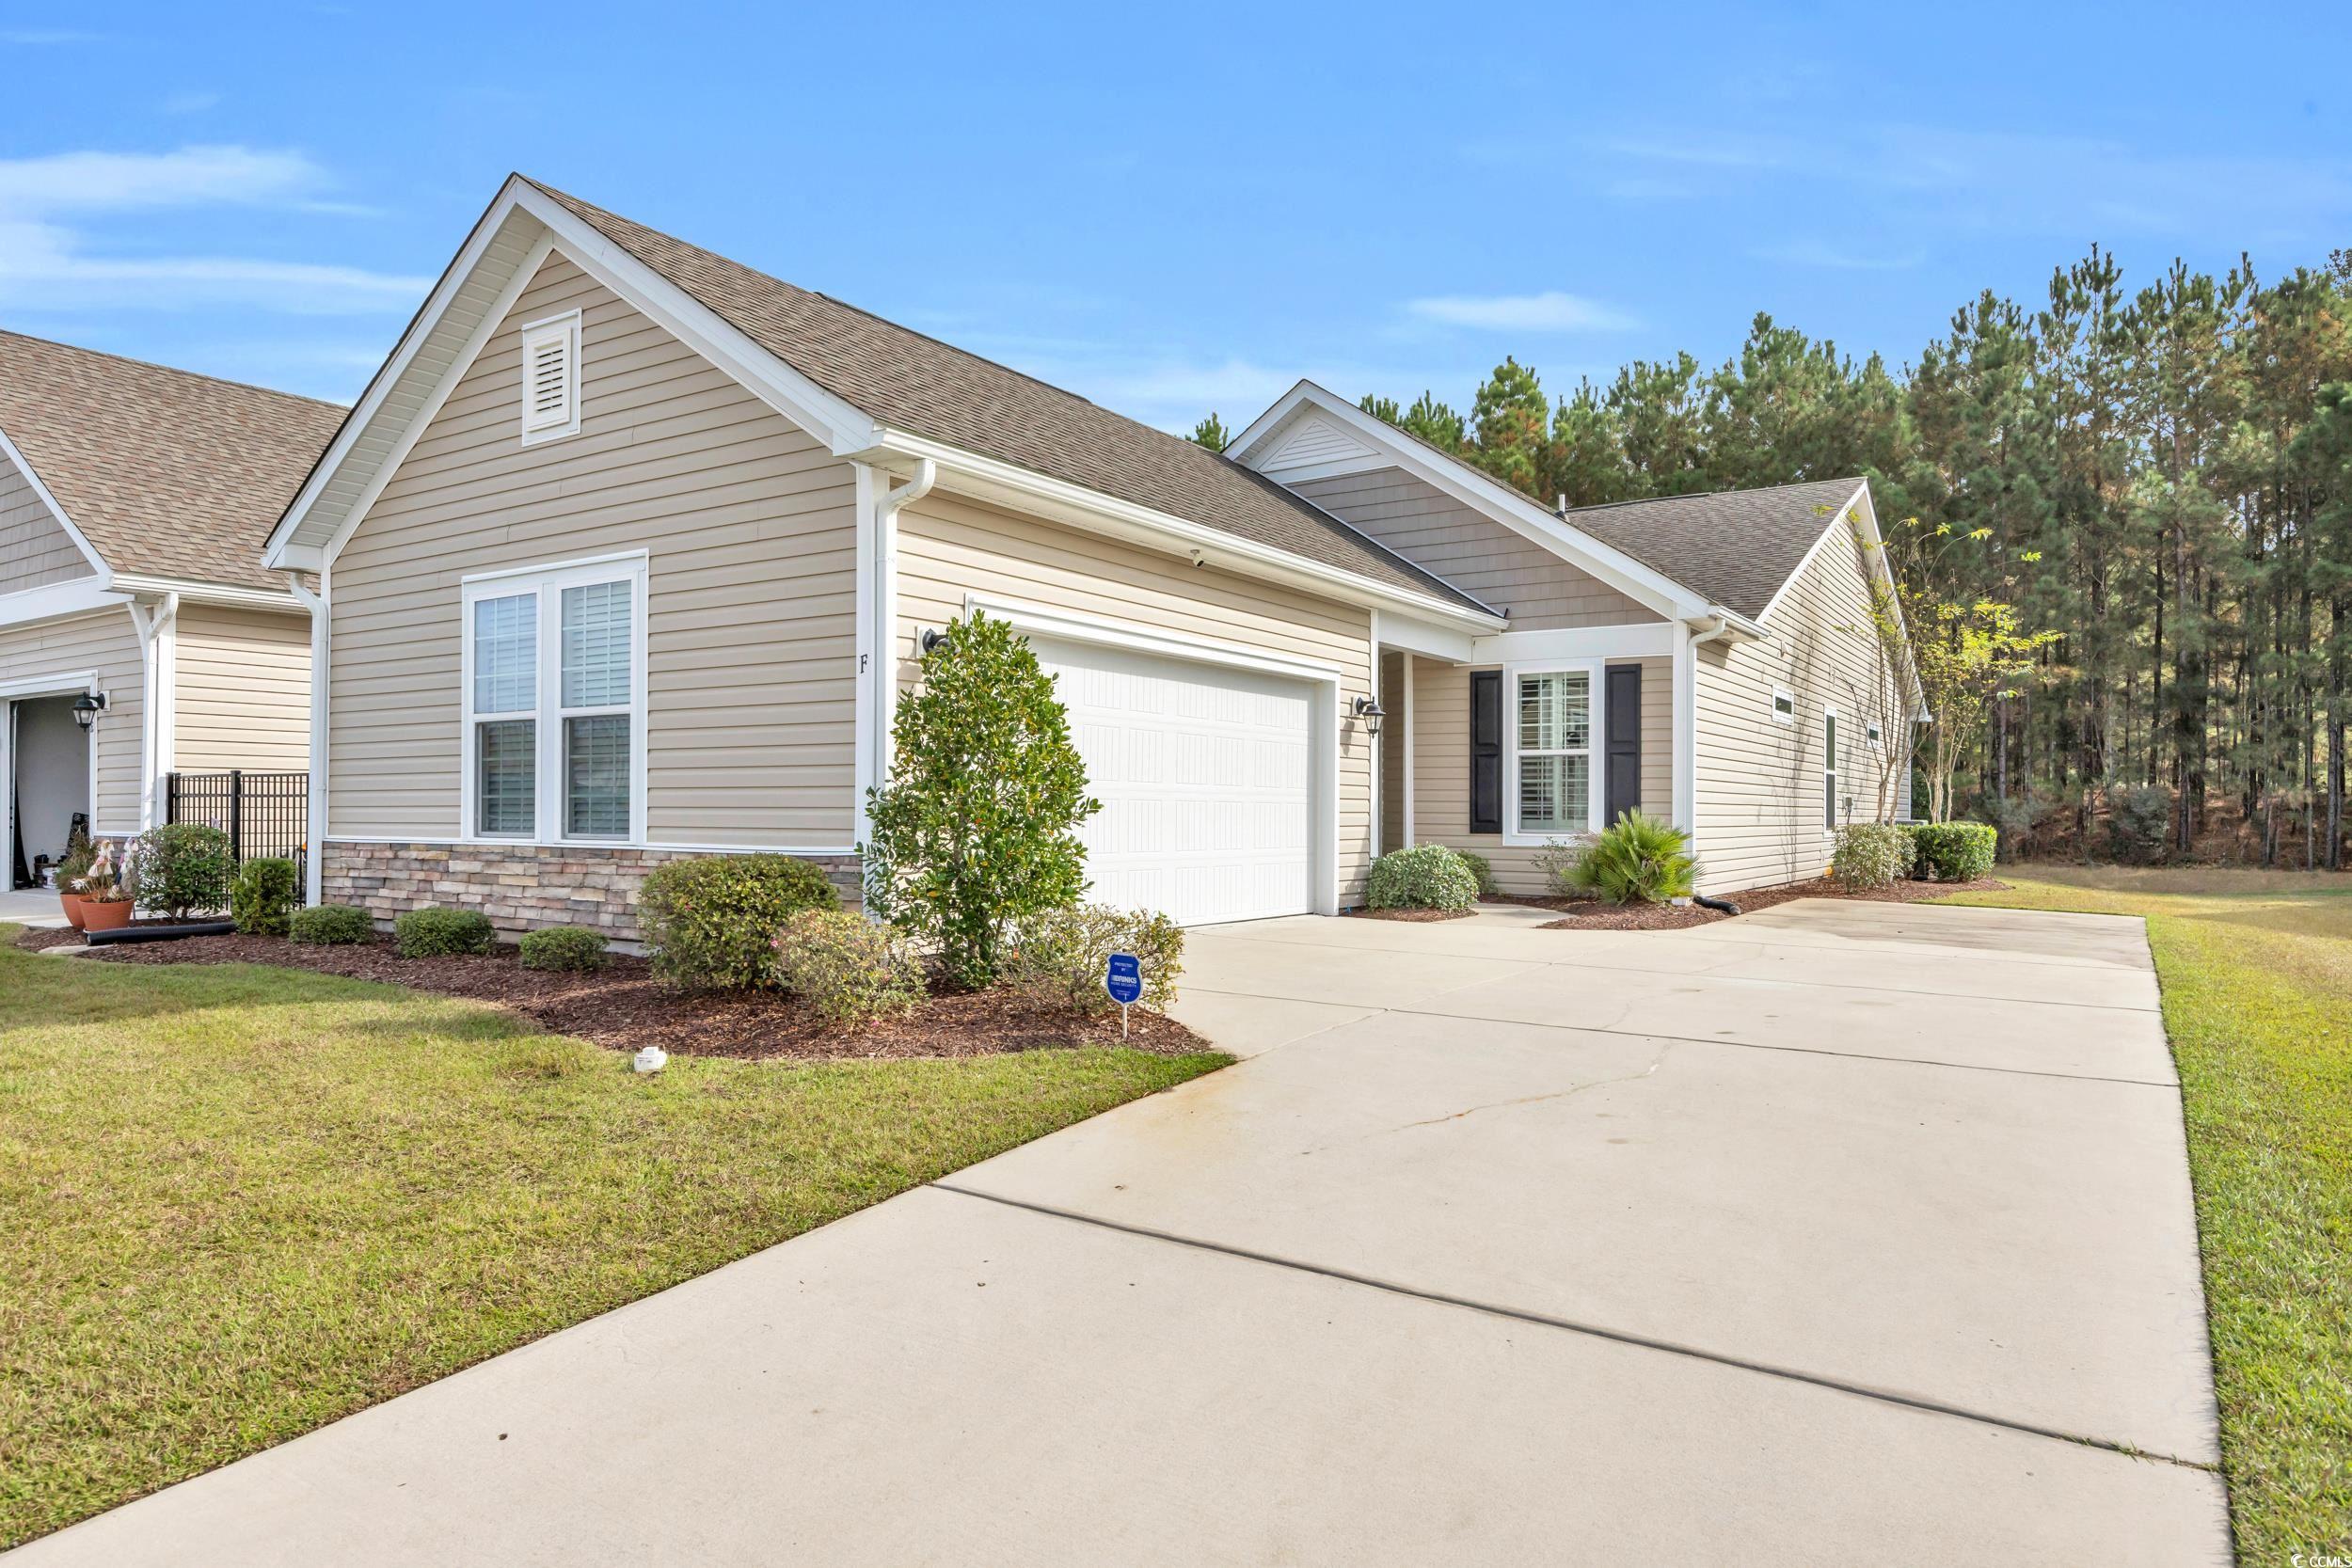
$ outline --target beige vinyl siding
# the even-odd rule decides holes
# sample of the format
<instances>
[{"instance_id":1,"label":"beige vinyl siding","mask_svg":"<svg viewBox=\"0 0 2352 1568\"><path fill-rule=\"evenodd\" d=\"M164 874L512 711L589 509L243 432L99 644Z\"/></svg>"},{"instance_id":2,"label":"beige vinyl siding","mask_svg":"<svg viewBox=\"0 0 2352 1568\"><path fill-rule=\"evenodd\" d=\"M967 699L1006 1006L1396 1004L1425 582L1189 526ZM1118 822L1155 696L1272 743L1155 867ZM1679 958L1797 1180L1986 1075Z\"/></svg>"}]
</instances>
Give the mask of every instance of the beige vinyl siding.
<instances>
[{"instance_id":1,"label":"beige vinyl siding","mask_svg":"<svg viewBox=\"0 0 2352 1568\"><path fill-rule=\"evenodd\" d=\"M1341 703L1371 690L1370 612L1125 545L935 493L907 509L899 520L898 652L901 685L914 683L914 640L923 626L943 626L964 611L968 593L991 596L1325 662L1339 669ZM1356 724L1342 729L1339 754L1340 903L1359 903L1371 848L1371 742Z\"/></svg>"},{"instance_id":2,"label":"beige vinyl siding","mask_svg":"<svg viewBox=\"0 0 2352 1568\"><path fill-rule=\"evenodd\" d=\"M93 832L103 836L138 833L144 787L144 658L127 607L113 607L62 619L0 628L0 683L11 684L54 676L79 676L95 672L109 705L97 722L94 741L97 810Z\"/></svg>"},{"instance_id":3,"label":"beige vinyl siding","mask_svg":"<svg viewBox=\"0 0 2352 1568\"><path fill-rule=\"evenodd\" d=\"M242 769L299 771L308 768L310 714L310 624L308 615L183 603L174 624L175 697L171 765L183 771Z\"/></svg>"},{"instance_id":4,"label":"beige vinyl siding","mask_svg":"<svg viewBox=\"0 0 2352 1568\"><path fill-rule=\"evenodd\" d=\"M90 563L22 470L9 458L0 454L0 595L93 575Z\"/></svg>"},{"instance_id":5,"label":"beige vinyl siding","mask_svg":"<svg viewBox=\"0 0 2352 1568\"><path fill-rule=\"evenodd\" d=\"M1289 487L1385 546L1507 616L1515 631L1654 622L1661 617L1533 541L1456 500L1420 479L1393 467L1295 483Z\"/></svg>"},{"instance_id":6,"label":"beige vinyl siding","mask_svg":"<svg viewBox=\"0 0 2352 1568\"><path fill-rule=\"evenodd\" d=\"M1471 833L1469 829L1470 668L1416 659L1412 686L1413 839L1484 855L1493 867L1498 888L1505 894L1540 895L1550 892L1534 863L1540 847L1508 846L1501 833ZM1642 809L1649 815L1670 819L1673 812L1673 658L1660 657L1606 662L1643 667ZM1594 776L1597 788L1604 777L1604 748L1596 744ZM1506 775L1502 785L1507 792L1513 784Z\"/></svg>"},{"instance_id":7,"label":"beige vinyl siding","mask_svg":"<svg viewBox=\"0 0 2352 1568\"><path fill-rule=\"evenodd\" d=\"M337 836L451 838L461 830L461 578L469 574L644 549L648 555L647 832L649 843L818 848L846 847L854 830L854 471L721 371L556 254L544 263L368 513L333 566L330 816ZM519 325L575 308L582 309L580 434L525 447L520 441Z\"/></svg>"},{"instance_id":8,"label":"beige vinyl siding","mask_svg":"<svg viewBox=\"0 0 2352 1568\"><path fill-rule=\"evenodd\" d=\"M1818 876L1826 869L1834 841L1824 827L1824 705L1838 710L1840 819L1877 816L1878 759L1865 744L1865 722L1873 716L1891 725L1887 705L1878 693L1880 665L1872 634L1864 560L1848 531L1825 541L1762 623L1772 636L1757 642L1702 644L1695 668L1696 806L1703 888L1711 892L1779 885ZM1771 704L1775 684L1792 690L1798 702L1795 725L1775 723Z\"/></svg>"}]
</instances>

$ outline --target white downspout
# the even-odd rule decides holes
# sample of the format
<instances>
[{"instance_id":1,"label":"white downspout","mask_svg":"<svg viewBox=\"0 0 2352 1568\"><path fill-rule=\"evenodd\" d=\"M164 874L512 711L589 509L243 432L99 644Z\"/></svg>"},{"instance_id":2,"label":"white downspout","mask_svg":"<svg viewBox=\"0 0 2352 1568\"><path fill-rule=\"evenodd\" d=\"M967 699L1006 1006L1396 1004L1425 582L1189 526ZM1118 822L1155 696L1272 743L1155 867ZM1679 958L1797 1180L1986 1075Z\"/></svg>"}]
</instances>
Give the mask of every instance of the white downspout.
<instances>
[{"instance_id":1,"label":"white downspout","mask_svg":"<svg viewBox=\"0 0 2352 1568\"><path fill-rule=\"evenodd\" d=\"M1698 854L1699 837L1696 819L1695 783L1697 751L1695 700L1697 648L1721 638L1731 628L1730 617L1719 613L1710 617L1704 631L1684 624L1683 635L1677 640L1674 676L1674 819L1689 836L1689 848L1693 855Z\"/></svg>"},{"instance_id":2,"label":"white downspout","mask_svg":"<svg viewBox=\"0 0 2352 1568\"><path fill-rule=\"evenodd\" d=\"M308 781L306 879L306 902L315 908L322 900L327 803L328 712L330 625L328 567L321 566L315 592L303 583L299 572L285 573L291 592L310 615L310 727Z\"/></svg>"},{"instance_id":3,"label":"white downspout","mask_svg":"<svg viewBox=\"0 0 2352 1568\"><path fill-rule=\"evenodd\" d=\"M933 458L918 458L914 478L906 484L885 489L874 499L874 605L872 614L873 657L871 669L873 726L868 771L873 784L879 786L888 779L898 688L896 660L898 515L905 506L925 498L933 490L938 469ZM865 838L865 800L859 800L859 841Z\"/></svg>"},{"instance_id":4,"label":"white downspout","mask_svg":"<svg viewBox=\"0 0 2352 1568\"><path fill-rule=\"evenodd\" d=\"M158 785L170 762L171 721L168 712L173 678L169 668L173 629L179 606L179 594L171 592L151 606L135 603L127 607L143 653L140 831L157 827Z\"/></svg>"}]
</instances>

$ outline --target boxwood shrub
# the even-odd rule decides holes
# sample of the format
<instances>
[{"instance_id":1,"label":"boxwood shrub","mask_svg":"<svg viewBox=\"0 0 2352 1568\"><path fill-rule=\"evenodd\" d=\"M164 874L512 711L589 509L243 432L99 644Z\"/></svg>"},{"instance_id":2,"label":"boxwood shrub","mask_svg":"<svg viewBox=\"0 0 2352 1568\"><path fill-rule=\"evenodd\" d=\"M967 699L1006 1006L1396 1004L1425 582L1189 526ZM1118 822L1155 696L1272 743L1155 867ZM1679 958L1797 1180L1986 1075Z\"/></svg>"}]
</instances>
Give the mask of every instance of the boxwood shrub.
<instances>
[{"instance_id":1,"label":"boxwood shrub","mask_svg":"<svg viewBox=\"0 0 2352 1568\"><path fill-rule=\"evenodd\" d=\"M373 920L366 909L349 905L321 904L295 911L290 918L288 934L294 942L324 945L362 943L371 940L374 933Z\"/></svg>"},{"instance_id":2,"label":"boxwood shrub","mask_svg":"<svg viewBox=\"0 0 2352 1568\"><path fill-rule=\"evenodd\" d=\"M690 989L742 989L775 986L773 938L794 915L810 909L835 910L840 897L818 865L792 857L770 854L684 859L664 863L646 878L640 894L639 910L649 958L657 973L671 983Z\"/></svg>"},{"instance_id":3,"label":"boxwood shrub","mask_svg":"<svg viewBox=\"0 0 2352 1568\"><path fill-rule=\"evenodd\" d=\"M408 959L488 953L496 939L495 929L486 915L478 911L428 907L401 913L394 921L395 948L398 956Z\"/></svg>"},{"instance_id":4,"label":"boxwood shrub","mask_svg":"<svg viewBox=\"0 0 2352 1568\"><path fill-rule=\"evenodd\" d=\"M1474 869L1455 851L1439 844L1423 844L1388 853L1375 862L1368 879L1366 901L1375 910L1404 908L1452 911L1468 909L1478 898L1478 879Z\"/></svg>"},{"instance_id":5,"label":"boxwood shrub","mask_svg":"<svg viewBox=\"0 0 2352 1568\"><path fill-rule=\"evenodd\" d=\"M291 918L298 901L300 872L294 860L281 858L258 858L243 863L230 887L230 910L237 930L245 934L282 936L288 934Z\"/></svg>"},{"instance_id":6,"label":"boxwood shrub","mask_svg":"<svg viewBox=\"0 0 2352 1568\"><path fill-rule=\"evenodd\" d=\"M1914 876L1926 881L1968 881L1988 876L1995 861L1998 832L1992 824L1973 822L1949 822L1933 824L1915 824L1907 828L1915 847Z\"/></svg>"},{"instance_id":7,"label":"boxwood shrub","mask_svg":"<svg viewBox=\"0 0 2352 1568\"><path fill-rule=\"evenodd\" d=\"M521 967L545 971L591 972L603 968L607 961L608 938L601 932L586 927L565 926L532 930L524 934L517 942Z\"/></svg>"}]
</instances>

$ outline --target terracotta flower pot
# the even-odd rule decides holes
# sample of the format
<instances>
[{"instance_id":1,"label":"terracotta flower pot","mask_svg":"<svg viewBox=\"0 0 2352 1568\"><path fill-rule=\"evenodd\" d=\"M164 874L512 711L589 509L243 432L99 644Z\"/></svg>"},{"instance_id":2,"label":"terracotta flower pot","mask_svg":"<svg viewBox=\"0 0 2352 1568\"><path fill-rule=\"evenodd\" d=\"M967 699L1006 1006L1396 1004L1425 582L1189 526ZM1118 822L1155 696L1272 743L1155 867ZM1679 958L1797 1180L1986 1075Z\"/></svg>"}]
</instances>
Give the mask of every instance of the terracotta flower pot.
<instances>
[{"instance_id":1,"label":"terracotta flower pot","mask_svg":"<svg viewBox=\"0 0 2352 1568\"><path fill-rule=\"evenodd\" d=\"M78 930L86 928L82 911L84 902L80 895L70 891L61 890L59 895L62 912L72 928Z\"/></svg>"},{"instance_id":2,"label":"terracotta flower pot","mask_svg":"<svg viewBox=\"0 0 2352 1568\"><path fill-rule=\"evenodd\" d=\"M119 928L131 923L135 906L130 899L101 901L84 899L82 903L83 929L93 931L103 931Z\"/></svg>"}]
</instances>

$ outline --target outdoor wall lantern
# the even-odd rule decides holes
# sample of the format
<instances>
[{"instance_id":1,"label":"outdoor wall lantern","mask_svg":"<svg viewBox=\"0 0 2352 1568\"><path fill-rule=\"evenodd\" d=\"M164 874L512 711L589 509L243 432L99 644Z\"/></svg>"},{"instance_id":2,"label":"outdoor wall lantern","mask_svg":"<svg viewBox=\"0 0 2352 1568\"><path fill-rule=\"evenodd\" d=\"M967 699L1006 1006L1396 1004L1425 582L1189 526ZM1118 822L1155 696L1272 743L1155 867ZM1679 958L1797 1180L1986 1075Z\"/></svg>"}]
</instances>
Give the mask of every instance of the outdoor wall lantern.
<instances>
[{"instance_id":1,"label":"outdoor wall lantern","mask_svg":"<svg viewBox=\"0 0 2352 1568\"><path fill-rule=\"evenodd\" d=\"M935 628L924 628L918 635L918 649L921 655L929 655L936 648L948 642L950 639L947 632Z\"/></svg>"},{"instance_id":2,"label":"outdoor wall lantern","mask_svg":"<svg viewBox=\"0 0 2352 1568\"><path fill-rule=\"evenodd\" d=\"M1373 696L1358 696L1353 700L1353 716L1364 724L1368 736L1376 738L1380 733L1385 711Z\"/></svg>"},{"instance_id":3,"label":"outdoor wall lantern","mask_svg":"<svg viewBox=\"0 0 2352 1568\"><path fill-rule=\"evenodd\" d=\"M73 703L72 710L75 721L81 730L87 732L91 730L99 714L107 708L107 696L103 691L95 693L86 692Z\"/></svg>"}]
</instances>

